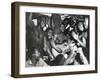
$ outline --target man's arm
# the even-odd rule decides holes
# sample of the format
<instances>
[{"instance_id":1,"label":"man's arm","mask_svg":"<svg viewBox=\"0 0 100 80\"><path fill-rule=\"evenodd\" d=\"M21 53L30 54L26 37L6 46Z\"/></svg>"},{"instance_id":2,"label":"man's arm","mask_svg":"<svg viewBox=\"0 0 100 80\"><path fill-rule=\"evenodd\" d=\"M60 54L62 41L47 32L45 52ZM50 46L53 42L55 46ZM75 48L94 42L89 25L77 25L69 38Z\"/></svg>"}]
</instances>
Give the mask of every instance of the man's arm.
<instances>
[{"instance_id":1,"label":"man's arm","mask_svg":"<svg viewBox=\"0 0 100 80\"><path fill-rule=\"evenodd\" d=\"M77 53L76 53L73 51L71 51L71 53L65 61L64 64L65 65L72 63L75 59L75 57Z\"/></svg>"},{"instance_id":2,"label":"man's arm","mask_svg":"<svg viewBox=\"0 0 100 80\"><path fill-rule=\"evenodd\" d=\"M80 40L77 34L73 31L72 33L72 37L83 47L86 47L86 41L84 37L82 37L82 40Z\"/></svg>"},{"instance_id":3,"label":"man's arm","mask_svg":"<svg viewBox=\"0 0 100 80\"><path fill-rule=\"evenodd\" d=\"M83 63L84 64L88 64L88 60L86 58L83 52L82 48L78 48L79 54L80 52L80 57Z\"/></svg>"}]
</instances>

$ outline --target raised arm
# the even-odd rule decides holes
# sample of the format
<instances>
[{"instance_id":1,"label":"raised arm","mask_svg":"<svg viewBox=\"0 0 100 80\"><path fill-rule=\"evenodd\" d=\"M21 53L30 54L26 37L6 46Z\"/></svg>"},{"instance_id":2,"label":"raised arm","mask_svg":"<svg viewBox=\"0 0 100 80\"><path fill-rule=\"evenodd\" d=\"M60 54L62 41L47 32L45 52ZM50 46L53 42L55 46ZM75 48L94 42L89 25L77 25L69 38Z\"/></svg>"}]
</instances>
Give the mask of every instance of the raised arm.
<instances>
[{"instance_id":1,"label":"raised arm","mask_svg":"<svg viewBox=\"0 0 100 80\"><path fill-rule=\"evenodd\" d=\"M32 13L29 14L27 25L28 24L30 26L34 25L33 24L32 17Z\"/></svg>"},{"instance_id":2,"label":"raised arm","mask_svg":"<svg viewBox=\"0 0 100 80\"><path fill-rule=\"evenodd\" d=\"M83 36L82 41L79 39L77 39L78 43L83 47L86 47L86 41L84 37Z\"/></svg>"},{"instance_id":3,"label":"raised arm","mask_svg":"<svg viewBox=\"0 0 100 80\"><path fill-rule=\"evenodd\" d=\"M86 40L83 36L82 39L83 40L80 40L78 35L73 31L72 33L72 37L83 47L86 47Z\"/></svg>"}]
</instances>

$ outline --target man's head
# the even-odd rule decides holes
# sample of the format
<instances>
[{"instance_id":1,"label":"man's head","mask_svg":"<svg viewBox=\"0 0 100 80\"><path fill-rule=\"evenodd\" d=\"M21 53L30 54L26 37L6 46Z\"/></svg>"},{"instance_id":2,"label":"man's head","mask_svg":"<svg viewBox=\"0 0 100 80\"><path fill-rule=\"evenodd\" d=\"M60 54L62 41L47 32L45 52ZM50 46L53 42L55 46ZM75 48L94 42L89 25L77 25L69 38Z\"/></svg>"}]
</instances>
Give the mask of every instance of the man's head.
<instances>
[{"instance_id":1,"label":"man's head","mask_svg":"<svg viewBox=\"0 0 100 80\"><path fill-rule=\"evenodd\" d=\"M52 28L48 28L46 31L47 37L49 39L51 39L53 35L53 31Z\"/></svg>"},{"instance_id":2,"label":"man's head","mask_svg":"<svg viewBox=\"0 0 100 80\"><path fill-rule=\"evenodd\" d=\"M77 26L79 31L84 31L84 27L83 22L78 22L78 26Z\"/></svg>"},{"instance_id":3,"label":"man's head","mask_svg":"<svg viewBox=\"0 0 100 80\"><path fill-rule=\"evenodd\" d=\"M39 25L38 24L38 23L37 19L33 19L32 21L33 21L35 26Z\"/></svg>"},{"instance_id":4,"label":"man's head","mask_svg":"<svg viewBox=\"0 0 100 80\"><path fill-rule=\"evenodd\" d=\"M35 48L33 55L32 53L33 58L34 56L36 60L39 61L40 57L40 53L37 48L36 50Z\"/></svg>"},{"instance_id":5,"label":"man's head","mask_svg":"<svg viewBox=\"0 0 100 80\"><path fill-rule=\"evenodd\" d=\"M62 23L60 28L61 32L64 32L65 31L65 27Z\"/></svg>"},{"instance_id":6,"label":"man's head","mask_svg":"<svg viewBox=\"0 0 100 80\"><path fill-rule=\"evenodd\" d=\"M39 53L38 49L32 49L31 53L30 57L31 56L30 58L32 62L33 65L36 66L36 63L39 61L40 57L40 51Z\"/></svg>"}]
</instances>

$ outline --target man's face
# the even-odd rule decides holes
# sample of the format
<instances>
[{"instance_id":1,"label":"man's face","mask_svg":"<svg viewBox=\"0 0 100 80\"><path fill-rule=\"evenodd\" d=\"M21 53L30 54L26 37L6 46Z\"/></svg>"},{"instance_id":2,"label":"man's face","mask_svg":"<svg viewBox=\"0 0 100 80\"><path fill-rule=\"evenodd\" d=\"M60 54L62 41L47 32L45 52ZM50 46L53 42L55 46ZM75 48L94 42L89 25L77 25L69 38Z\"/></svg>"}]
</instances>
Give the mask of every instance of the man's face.
<instances>
[{"instance_id":1,"label":"man's face","mask_svg":"<svg viewBox=\"0 0 100 80\"><path fill-rule=\"evenodd\" d=\"M65 29L64 25L60 25L62 26L60 28L63 33Z\"/></svg>"},{"instance_id":2,"label":"man's face","mask_svg":"<svg viewBox=\"0 0 100 80\"><path fill-rule=\"evenodd\" d=\"M37 19L33 19L32 21L33 21L35 26L37 26L38 22L37 24Z\"/></svg>"},{"instance_id":3,"label":"man's face","mask_svg":"<svg viewBox=\"0 0 100 80\"><path fill-rule=\"evenodd\" d=\"M48 30L48 34L46 35L48 35L48 39L51 39L52 37L52 30Z\"/></svg>"},{"instance_id":4,"label":"man's face","mask_svg":"<svg viewBox=\"0 0 100 80\"><path fill-rule=\"evenodd\" d=\"M81 22L78 23L78 28L80 31L84 31L83 23Z\"/></svg>"},{"instance_id":5,"label":"man's face","mask_svg":"<svg viewBox=\"0 0 100 80\"><path fill-rule=\"evenodd\" d=\"M40 54L38 50L36 48L34 52L32 55L32 60L33 64L37 62L37 60L38 62L40 58Z\"/></svg>"}]
</instances>

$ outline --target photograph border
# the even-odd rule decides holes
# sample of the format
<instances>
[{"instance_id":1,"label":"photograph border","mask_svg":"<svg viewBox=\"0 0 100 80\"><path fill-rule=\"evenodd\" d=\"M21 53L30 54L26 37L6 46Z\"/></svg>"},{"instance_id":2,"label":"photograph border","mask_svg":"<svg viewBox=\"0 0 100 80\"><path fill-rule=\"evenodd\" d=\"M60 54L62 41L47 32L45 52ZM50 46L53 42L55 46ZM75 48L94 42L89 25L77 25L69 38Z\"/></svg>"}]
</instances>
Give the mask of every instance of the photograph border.
<instances>
[{"instance_id":1,"label":"photograph border","mask_svg":"<svg viewBox=\"0 0 100 80\"><path fill-rule=\"evenodd\" d=\"M98 22L97 19L97 15L98 11L96 6L87 6L75 5L71 5L55 4L40 3L36 3L22 2L13 2L11 5L11 76L17 78L33 77L48 76L52 76L65 75L80 74L93 73L97 73L98 71L97 67L98 65L97 66L98 60L97 62L98 58L97 60L98 46L97 48L98 40L98 36L97 31L98 33L97 29L98 30L97 26ZM95 70L83 71L68 72L50 73L34 74L27 74L23 75L25 74L21 75L19 74L20 70L19 63L20 60L19 59L20 55L19 57L19 44L20 46L19 41L20 40L19 37L20 33L19 26L20 22L19 21L19 15L20 17L19 10L20 12L19 7L21 6L37 6L41 7L39 6L46 7L51 7L64 8L68 8L79 9L83 9L94 10L95 12Z\"/></svg>"}]
</instances>

